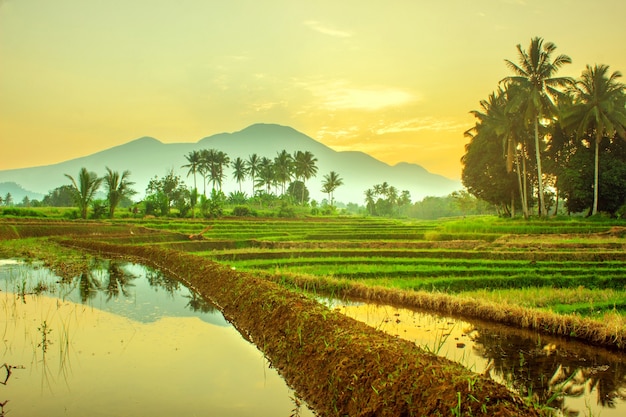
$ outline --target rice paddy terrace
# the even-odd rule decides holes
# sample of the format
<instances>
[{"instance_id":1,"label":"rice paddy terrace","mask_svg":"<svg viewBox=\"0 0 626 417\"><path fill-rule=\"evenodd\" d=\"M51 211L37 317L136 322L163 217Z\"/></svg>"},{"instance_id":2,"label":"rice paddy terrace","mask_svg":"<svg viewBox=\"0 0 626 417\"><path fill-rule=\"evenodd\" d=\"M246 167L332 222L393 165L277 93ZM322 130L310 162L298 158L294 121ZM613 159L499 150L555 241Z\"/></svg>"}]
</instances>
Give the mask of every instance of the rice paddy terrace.
<instances>
[{"instance_id":1,"label":"rice paddy terrace","mask_svg":"<svg viewBox=\"0 0 626 417\"><path fill-rule=\"evenodd\" d=\"M408 222L349 218L318 221L264 220L221 221L211 224L212 228L199 236L205 223L156 223L145 226L158 230L174 231L182 236L158 244L206 257L240 270L258 274L281 283L340 296L345 295L419 307L442 309L497 320L502 317L502 309L511 306L555 313L575 313L576 317L603 318L606 313L621 314L626 308L626 238L626 228L609 224L585 221L545 221L527 222L487 219L461 220L441 222ZM590 339L596 343L625 345L618 335L543 328L537 321L538 313L533 314L534 323L504 319L508 323ZM467 306L467 298L498 304L499 308ZM415 295L423 292L443 296L427 302ZM531 319L526 310L523 317Z\"/></svg>"},{"instance_id":2,"label":"rice paddy terrace","mask_svg":"<svg viewBox=\"0 0 626 417\"><path fill-rule=\"evenodd\" d=\"M329 371L323 369L330 357L327 336L345 337L329 328L334 312L319 312L301 298L277 297L271 284L295 294L304 292L354 298L489 320L556 335L563 335L620 350L625 349L626 325L622 318L626 305L624 286L626 274L625 228L618 224L578 220L525 222L483 218L436 222L415 222L350 218L284 220L250 218L209 221L144 220L136 223L49 222L44 223L19 220L0 223L0 239L9 239L71 234L71 238L54 239L65 245L156 260L174 265L171 273L199 287L221 284L219 288L207 289L224 296L224 286L233 286L224 305L239 308L234 314L250 316L239 325L252 340L259 337L254 331L259 315L266 315L266 301L255 306L251 299L264 299L279 307L272 322L290 324L272 337L255 343L272 358L291 337L305 359L317 352L323 355L317 367L319 376L337 375L339 381L327 382L326 388L311 394L305 386L304 393L323 414L336 415L352 403L340 404L341 398L356 398L354 394L328 390L342 386L340 379L363 367L357 363L349 364L346 356ZM473 387L467 394L467 376L458 377L457 370L447 379L467 410L457 415L479 415L487 400L480 398L472 405L477 391ZM371 356L372 349L385 351L387 360L397 356L388 340L381 342L368 332L366 344L354 346L360 338L351 333L348 350ZM278 354L277 366L306 366L291 349ZM415 362L392 365L386 380L401 380L407 368L415 375ZM361 415L394 415L388 404L368 403ZM229 277L207 283L206 274L212 264L221 265L217 276ZM302 332L303 328L324 328L326 337ZM379 382L377 378L366 397L370 402L373 389L378 399ZM430 358L428 369L449 369ZM256 278L244 286L239 274ZM417 411L442 405L425 402ZM419 381L419 389L426 397L427 387ZM264 338L269 329L266 323L260 331ZM439 380L437 392L443 392L444 384ZM443 407L451 412L457 403ZM248 304L240 304L247 293ZM415 406L402 402L410 410ZM289 328L299 322L297 330Z\"/></svg>"}]
</instances>

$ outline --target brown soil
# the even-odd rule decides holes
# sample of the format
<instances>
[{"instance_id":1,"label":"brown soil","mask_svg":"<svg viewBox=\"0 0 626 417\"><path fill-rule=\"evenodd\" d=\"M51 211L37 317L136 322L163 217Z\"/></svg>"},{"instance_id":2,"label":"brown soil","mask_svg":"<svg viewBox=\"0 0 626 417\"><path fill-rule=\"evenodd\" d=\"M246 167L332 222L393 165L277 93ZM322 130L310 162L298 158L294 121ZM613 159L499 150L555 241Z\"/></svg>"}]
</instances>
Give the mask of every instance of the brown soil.
<instances>
[{"instance_id":1,"label":"brown soil","mask_svg":"<svg viewBox=\"0 0 626 417\"><path fill-rule=\"evenodd\" d=\"M436 416L441 415L538 416L539 412L526 404L503 386L486 377L472 373L458 364L425 352L412 343L390 336L331 310L308 298L262 278L232 270L227 267L191 254L151 246L121 245L102 242L91 237L55 239L60 244L108 256L121 256L155 267L187 284L216 305L244 336L256 345L296 391L321 416Z\"/></svg>"}]
</instances>

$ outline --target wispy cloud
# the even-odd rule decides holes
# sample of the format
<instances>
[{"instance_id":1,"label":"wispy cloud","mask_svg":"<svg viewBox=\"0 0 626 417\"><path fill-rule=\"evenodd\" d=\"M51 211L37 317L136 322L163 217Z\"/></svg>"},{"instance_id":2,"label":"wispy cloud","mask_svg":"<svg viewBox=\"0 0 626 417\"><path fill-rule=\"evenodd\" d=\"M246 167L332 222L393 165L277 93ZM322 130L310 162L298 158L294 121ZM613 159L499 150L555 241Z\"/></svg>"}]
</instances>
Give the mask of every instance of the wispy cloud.
<instances>
[{"instance_id":1,"label":"wispy cloud","mask_svg":"<svg viewBox=\"0 0 626 417\"><path fill-rule=\"evenodd\" d=\"M393 133L426 131L435 131L439 132L444 131L454 131L466 128L466 124L447 119L439 119L432 117L424 117L422 118L417 118L401 121L383 126L375 130L376 133L380 135L384 134Z\"/></svg>"},{"instance_id":2,"label":"wispy cloud","mask_svg":"<svg viewBox=\"0 0 626 417\"><path fill-rule=\"evenodd\" d=\"M331 28L325 25L318 21L309 20L304 22L305 25L318 32L323 34L328 35L333 37L344 38L352 37L354 35L350 32Z\"/></svg>"},{"instance_id":3,"label":"wispy cloud","mask_svg":"<svg viewBox=\"0 0 626 417\"><path fill-rule=\"evenodd\" d=\"M389 107L405 105L420 100L416 94L409 91L393 87L385 86L373 86L363 87L351 86L348 82L342 81L332 81L327 82L303 83L304 88L309 90L319 101L319 105L329 110L355 110L374 111Z\"/></svg>"}]
</instances>

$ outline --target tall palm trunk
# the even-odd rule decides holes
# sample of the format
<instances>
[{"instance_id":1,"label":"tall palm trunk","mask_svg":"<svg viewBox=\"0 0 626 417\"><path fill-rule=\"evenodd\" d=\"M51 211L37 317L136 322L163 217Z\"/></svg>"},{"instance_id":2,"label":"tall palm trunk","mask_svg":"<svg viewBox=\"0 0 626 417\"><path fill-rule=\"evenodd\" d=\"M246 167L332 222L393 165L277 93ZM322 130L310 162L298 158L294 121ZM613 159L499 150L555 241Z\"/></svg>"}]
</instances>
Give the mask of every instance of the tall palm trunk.
<instances>
[{"instance_id":1,"label":"tall palm trunk","mask_svg":"<svg viewBox=\"0 0 626 417\"><path fill-rule=\"evenodd\" d=\"M543 187L542 176L542 169L540 149L539 145L538 122L538 117L539 116L535 117L534 126L535 143L538 181L539 205L539 217L547 215L545 207Z\"/></svg>"},{"instance_id":2,"label":"tall palm trunk","mask_svg":"<svg viewBox=\"0 0 626 417\"><path fill-rule=\"evenodd\" d=\"M518 180L518 184L520 193L520 202L522 206L522 212L525 219L528 219L529 216L528 211L526 179L526 168L525 159L522 159L522 170L520 167L519 155L520 154L516 153L516 168Z\"/></svg>"},{"instance_id":3,"label":"tall palm trunk","mask_svg":"<svg viewBox=\"0 0 626 417\"><path fill-rule=\"evenodd\" d=\"M594 191L593 202L592 215L597 214L598 205L599 187L599 149L601 138L601 132L596 128L595 152L594 159Z\"/></svg>"}]
</instances>

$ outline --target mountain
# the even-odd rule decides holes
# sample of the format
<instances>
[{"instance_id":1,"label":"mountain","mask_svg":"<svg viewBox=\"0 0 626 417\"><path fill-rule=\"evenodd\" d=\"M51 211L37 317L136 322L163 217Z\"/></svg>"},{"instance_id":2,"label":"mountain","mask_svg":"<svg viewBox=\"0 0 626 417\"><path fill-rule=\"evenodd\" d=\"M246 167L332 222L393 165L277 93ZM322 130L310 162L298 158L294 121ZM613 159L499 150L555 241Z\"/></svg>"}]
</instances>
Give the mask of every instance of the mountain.
<instances>
[{"instance_id":1,"label":"mountain","mask_svg":"<svg viewBox=\"0 0 626 417\"><path fill-rule=\"evenodd\" d=\"M26 196L31 200L40 200L44 198L44 194L30 191L26 190L18 184L14 182L0 182L0 197L4 200L6 195L9 193L11 194L12 203L15 205L21 203Z\"/></svg>"},{"instance_id":2,"label":"mountain","mask_svg":"<svg viewBox=\"0 0 626 417\"><path fill-rule=\"evenodd\" d=\"M226 153L233 160L238 157L246 160L253 153L273 159L282 149L292 154L296 151L309 151L317 158L318 174L306 183L312 198L320 201L328 196L321 192L323 177L334 169L343 180L343 184L335 192L336 201L364 204L364 191L385 181L400 191L406 190L410 191L412 201L418 201L427 196L443 196L461 188L461 183L429 172L419 165L401 162L393 167L362 152L352 151L337 152L291 127L272 124L255 124L235 133L221 133L201 139L196 143L163 143L154 138L145 137L86 156L51 165L0 171L0 181L14 182L37 193L45 194L54 188L70 183L65 174L76 177L83 166L99 175L104 175L106 166L115 171L131 170L130 179L136 183L134 187L139 193L136 198L143 198L148 181L156 176L161 177L171 168L185 180L189 186L193 186L193 176L187 177L187 170L180 167L188 163L185 157L190 151L214 148ZM232 172L229 168L223 189L226 194L238 190L238 185L231 178ZM244 191L250 194L252 187L250 180L242 184ZM202 192L201 177L198 176L198 190Z\"/></svg>"}]
</instances>

